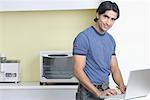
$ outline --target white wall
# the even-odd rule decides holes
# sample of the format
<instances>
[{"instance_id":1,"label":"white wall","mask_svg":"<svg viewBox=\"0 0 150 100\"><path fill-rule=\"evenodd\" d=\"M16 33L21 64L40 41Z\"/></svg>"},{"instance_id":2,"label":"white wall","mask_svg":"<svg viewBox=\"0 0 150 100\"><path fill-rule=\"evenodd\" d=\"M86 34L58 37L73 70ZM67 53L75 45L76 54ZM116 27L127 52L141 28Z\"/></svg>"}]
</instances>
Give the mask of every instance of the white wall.
<instances>
[{"instance_id":1,"label":"white wall","mask_svg":"<svg viewBox=\"0 0 150 100\"><path fill-rule=\"evenodd\" d=\"M128 78L130 70L146 68L150 68L150 27L149 29L150 25L150 3L148 0L128 1L130 0L124 1L119 1L117 0L117 3L119 6L121 14L119 19L118 19L114 25L109 31L114 37L116 41L117 45L117 49L116 53L118 58L119 65L122 72L125 83L127 83ZM112 84L112 80L111 78L111 82Z\"/></svg>"}]
</instances>

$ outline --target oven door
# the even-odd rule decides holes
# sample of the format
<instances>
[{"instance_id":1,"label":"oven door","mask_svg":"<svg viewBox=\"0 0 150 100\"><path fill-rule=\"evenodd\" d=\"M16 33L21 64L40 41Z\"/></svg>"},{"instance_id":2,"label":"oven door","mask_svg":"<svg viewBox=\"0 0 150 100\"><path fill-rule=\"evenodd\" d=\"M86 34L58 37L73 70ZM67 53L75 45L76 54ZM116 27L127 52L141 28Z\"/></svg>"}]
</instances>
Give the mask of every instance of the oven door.
<instances>
[{"instance_id":1,"label":"oven door","mask_svg":"<svg viewBox=\"0 0 150 100\"><path fill-rule=\"evenodd\" d=\"M43 57L43 77L47 78L48 79L69 79L73 77L73 66L72 57L71 57L66 54L50 54L52 55L48 55L48 57Z\"/></svg>"}]
</instances>

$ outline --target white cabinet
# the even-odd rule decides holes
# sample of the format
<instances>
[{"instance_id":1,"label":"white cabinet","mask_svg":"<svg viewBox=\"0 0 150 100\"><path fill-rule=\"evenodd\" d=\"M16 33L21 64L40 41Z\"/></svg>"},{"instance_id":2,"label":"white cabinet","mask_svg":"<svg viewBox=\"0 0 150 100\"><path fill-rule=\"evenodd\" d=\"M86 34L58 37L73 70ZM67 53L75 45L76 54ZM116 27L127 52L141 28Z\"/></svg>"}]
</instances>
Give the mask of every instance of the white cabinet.
<instances>
[{"instance_id":1,"label":"white cabinet","mask_svg":"<svg viewBox=\"0 0 150 100\"><path fill-rule=\"evenodd\" d=\"M12 89L14 90L8 89L3 90L5 89L2 89L0 91L0 100L75 100L75 95L76 89L63 89L59 88L61 89Z\"/></svg>"},{"instance_id":2,"label":"white cabinet","mask_svg":"<svg viewBox=\"0 0 150 100\"><path fill-rule=\"evenodd\" d=\"M44 10L67 10L82 9L96 9L101 0L0 0L0 11L29 11Z\"/></svg>"},{"instance_id":3,"label":"white cabinet","mask_svg":"<svg viewBox=\"0 0 150 100\"><path fill-rule=\"evenodd\" d=\"M0 84L0 100L75 100L75 94L77 90L77 85L57 85L41 86L37 84L30 84L26 85L26 84L19 83L17 84L8 84L10 85L4 84Z\"/></svg>"}]
</instances>

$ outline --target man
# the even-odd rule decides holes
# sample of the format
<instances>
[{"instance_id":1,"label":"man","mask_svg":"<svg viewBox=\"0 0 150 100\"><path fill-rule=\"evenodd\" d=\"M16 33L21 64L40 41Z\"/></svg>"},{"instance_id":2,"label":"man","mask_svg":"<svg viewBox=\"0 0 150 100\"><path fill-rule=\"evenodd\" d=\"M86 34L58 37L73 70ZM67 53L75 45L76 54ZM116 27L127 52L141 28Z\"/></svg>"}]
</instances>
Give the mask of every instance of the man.
<instances>
[{"instance_id":1,"label":"man","mask_svg":"<svg viewBox=\"0 0 150 100\"><path fill-rule=\"evenodd\" d=\"M115 51L116 46L115 41L111 35L107 32L112 26L116 20L117 19L119 18L119 9L116 3L109 1L105 1L100 4L100 5L96 11L95 25L90 27L79 33L77 37L75 38L73 46L74 69L74 71L75 77L79 80L79 84L78 89L76 95L76 100L104 100L99 98L102 96L111 95L116 95L117 93L114 89L110 89L109 86L109 76L111 72L113 79L118 86L122 93L124 93L126 88L124 84L123 80L118 64L116 56Z\"/></svg>"}]
</instances>

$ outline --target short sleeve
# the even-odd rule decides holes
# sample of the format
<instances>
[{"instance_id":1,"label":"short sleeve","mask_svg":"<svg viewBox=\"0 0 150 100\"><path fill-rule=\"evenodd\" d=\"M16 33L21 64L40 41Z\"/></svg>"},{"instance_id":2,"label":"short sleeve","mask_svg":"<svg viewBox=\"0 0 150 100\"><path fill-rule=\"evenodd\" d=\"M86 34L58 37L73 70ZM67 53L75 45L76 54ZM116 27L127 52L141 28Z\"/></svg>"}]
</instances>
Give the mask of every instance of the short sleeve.
<instances>
[{"instance_id":1,"label":"short sleeve","mask_svg":"<svg viewBox=\"0 0 150 100\"><path fill-rule=\"evenodd\" d=\"M73 55L86 55L89 47L88 38L85 34L81 33L75 38L75 39L73 43Z\"/></svg>"},{"instance_id":2,"label":"short sleeve","mask_svg":"<svg viewBox=\"0 0 150 100\"><path fill-rule=\"evenodd\" d=\"M116 43L114 39L113 41L114 47L112 55L116 55L115 50L116 52Z\"/></svg>"},{"instance_id":3,"label":"short sleeve","mask_svg":"<svg viewBox=\"0 0 150 100\"><path fill-rule=\"evenodd\" d=\"M115 43L114 48L112 55L116 55L115 51L116 49L116 45Z\"/></svg>"}]
</instances>

